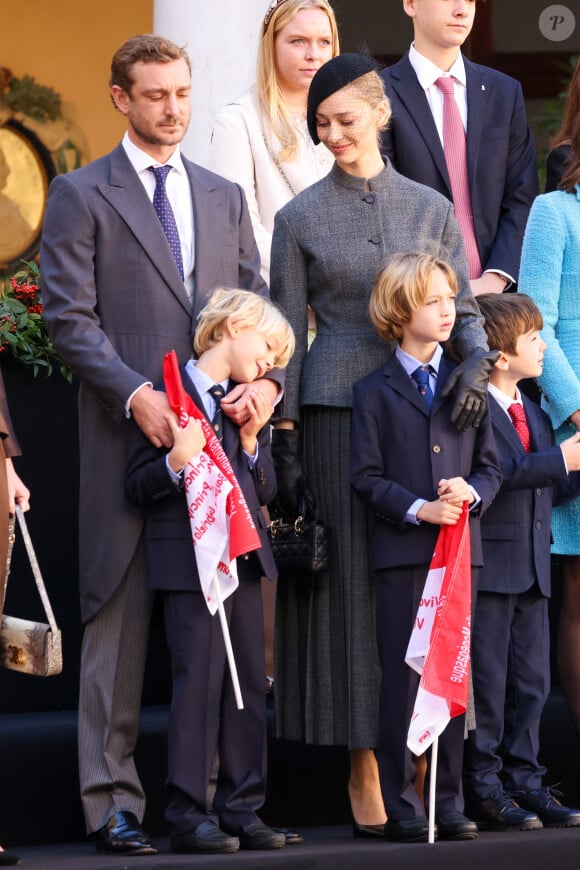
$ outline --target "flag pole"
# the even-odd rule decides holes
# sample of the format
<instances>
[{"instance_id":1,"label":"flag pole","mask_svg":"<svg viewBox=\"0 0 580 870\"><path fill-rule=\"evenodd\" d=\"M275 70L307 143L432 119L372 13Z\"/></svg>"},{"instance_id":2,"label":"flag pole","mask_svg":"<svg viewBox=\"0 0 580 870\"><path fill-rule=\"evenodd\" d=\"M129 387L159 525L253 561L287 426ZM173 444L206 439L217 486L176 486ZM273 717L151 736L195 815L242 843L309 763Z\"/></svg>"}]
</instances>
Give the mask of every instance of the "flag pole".
<instances>
[{"instance_id":1,"label":"flag pole","mask_svg":"<svg viewBox=\"0 0 580 870\"><path fill-rule=\"evenodd\" d=\"M225 644L227 657L237 705L237 709L242 710L244 707L238 675L226 616L220 587L216 573L214 575L212 584L218 607L218 612Z\"/></svg>"},{"instance_id":2,"label":"flag pole","mask_svg":"<svg viewBox=\"0 0 580 870\"><path fill-rule=\"evenodd\" d=\"M429 796L429 808L428 831L428 843L433 844L435 841L435 815L436 793L436 783L438 752L438 737L434 738L431 748L430 771Z\"/></svg>"}]
</instances>

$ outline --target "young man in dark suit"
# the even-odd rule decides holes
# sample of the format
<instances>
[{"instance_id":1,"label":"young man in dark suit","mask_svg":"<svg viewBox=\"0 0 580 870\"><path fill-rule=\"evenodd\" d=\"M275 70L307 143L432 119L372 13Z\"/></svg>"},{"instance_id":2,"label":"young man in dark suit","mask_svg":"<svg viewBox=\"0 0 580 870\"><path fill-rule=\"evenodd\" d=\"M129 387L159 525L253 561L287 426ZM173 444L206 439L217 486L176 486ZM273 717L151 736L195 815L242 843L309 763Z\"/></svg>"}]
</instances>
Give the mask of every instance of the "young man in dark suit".
<instances>
[{"instance_id":1,"label":"young man in dark suit","mask_svg":"<svg viewBox=\"0 0 580 870\"><path fill-rule=\"evenodd\" d=\"M224 395L238 383L251 383L277 366L285 367L294 349L294 334L282 314L267 300L245 290L216 290L199 316L194 345L198 359L188 361L183 372L184 389L217 429L262 545L236 560L239 587L224 601L245 709L238 710L226 659L226 652L218 615L210 614L200 582L189 511L198 512L185 500L184 475L194 472L188 464L201 450L205 442L199 421L190 418L185 428L179 429L172 413L167 414L173 437L172 449L155 448L136 425L132 429L126 479L126 492L131 501L146 509L145 533L148 585L161 593L172 673L172 697L168 736L167 819L170 829L172 851L187 853L228 853L240 848L269 849L285 846L286 836L265 826L256 814L264 802L266 782L266 701L263 689L264 657L261 575L274 580L277 574L261 508L275 497L276 489L268 424L273 408L258 389L248 397L247 417L239 427L223 414L216 388ZM212 807L206 801L215 754L220 761Z\"/></svg>"},{"instance_id":2,"label":"young man in dark suit","mask_svg":"<svg viewBox=\"0 0 580 870\"><path fill-rule=\"evenodd\" d=\"M550 788L541 785L546 770L538 760L540 717L549 692L550 678L548 600L551 593L550 524L552 505L579 494L580 478L576 472L580 469L580 434L570 427L570 436L557 446L547 414L517 389L519 380L540 376L546 344L541 338L542 316L534 301L524 294L485 295L478 297L491 349L500 350L489 383L489 406L503 481L501 489L481 523L484 564L480 571L472 641L472 672L477 726L467 740L464 767L464 787L468 815L482 827L497 831L529 830L540 827L567 827L580 825L580 811L561 805Z\"/></svg>"},{"instance_id":3,"label":"young man in dark suit","mask_svg":"<svg viewBox=\"0 0 580 870\"><path fill-rule=\"evenodd\" d=\"M382 339L400 343L384 367L354 383L351 456L351 481L357 494L368 508L371 525L371 560L376 588L376 633L382 671L377 754L381 787L387 815L385 838L406 843L427 841L428 827L423 804L415 789L416 763L407 745L407 736L419 675L405 664L405 655L440 526L457 524L464 502L469 503L472 566L482 565L479 517L492 501L501 483L488 412L479 426L460 433L451 421L451 404L441 393L456 365L444 355L440 342L448 341L454 322L457 279L450 265L430 254L396 254L379 275L370 300L370 318ZM440 738L435 812L439 839L459 840L476 838L477 826L464 815L461 782L465 716L453 717ZM477 569L473 568L472 585L475 593Z\"/></svg>"},{"instance_id":4,"label":"young man in dark suit","mask_svg":"<svg viewBox=\"0 0 580 870\"><path fill-rule=\"evenodd\" d=\"M392 108L392 119L383 136L383 152L402 174L437 190L453 202L455 198L444 151L444 97L436 81L447 76L452 77L456 107L466 134L466 151L468 196L466 220L469 224L476 262L470 273L472 293L500 292L517 282L522 241L528 213L538 189L535 147L527 119L521 86L516 80L491 68L472 63L463 56L461 47L471 32L476 12L476 0L403 0L403 11L413 20L414 42L402 59L381 73ZM456 200L456 210L469 254L470 245Z\"/></svg>"}]
</instances>

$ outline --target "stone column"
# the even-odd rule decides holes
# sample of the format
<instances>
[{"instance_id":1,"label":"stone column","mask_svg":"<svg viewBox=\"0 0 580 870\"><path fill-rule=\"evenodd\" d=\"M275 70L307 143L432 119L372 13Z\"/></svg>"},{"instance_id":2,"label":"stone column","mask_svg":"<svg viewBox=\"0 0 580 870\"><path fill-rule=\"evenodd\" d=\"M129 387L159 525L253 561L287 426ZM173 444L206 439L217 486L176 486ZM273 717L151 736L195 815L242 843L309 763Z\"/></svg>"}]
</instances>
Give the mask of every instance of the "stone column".
<instances>
[{"instance_id":1,"label":"stone column","mask_svg":"<svg viewBox=\"0 0 580 870\"><path fill-rule=\"evenodd\" d=\"M186 47L192 66L192 115L189 129L182 146L185 156L207 167L212 119L224 105L246 91L255 78L256 57L259 29L270 0L166 0L154 0L154 32Z\"/></svg>"}]
</instances>

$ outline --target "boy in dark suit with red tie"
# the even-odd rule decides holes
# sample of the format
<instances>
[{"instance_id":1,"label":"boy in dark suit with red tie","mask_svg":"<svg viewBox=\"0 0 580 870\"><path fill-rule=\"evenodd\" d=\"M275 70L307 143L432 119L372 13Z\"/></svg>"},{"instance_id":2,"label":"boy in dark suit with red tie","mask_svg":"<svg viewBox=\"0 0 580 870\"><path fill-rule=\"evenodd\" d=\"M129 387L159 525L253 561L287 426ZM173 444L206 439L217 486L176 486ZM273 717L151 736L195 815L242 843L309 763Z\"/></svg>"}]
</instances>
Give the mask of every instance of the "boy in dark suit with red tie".
<instances>
[{"instance_id":1,"label":"boy in dark suit with red tie","mask_svg":"<svg viewBox=\"0 0 580 870\"><path fill-rule=\"evenodd\" d=\"M275 579L277 575L261 506L272 502L276 489L268 423L273 407L258 389L248 395L248 417L239 427L221 411L220 397L237 383L252 383L276 366L283 369L294 351L294 336L288 323L276 306L257 294L241 290L216 290L199 316L193 345L199 359L187 362L182 374L184 388L198 408L204 412L221 440L259 536L261 547L237 559L239 586L224 602L239 677L244 709L239 711L226 665L226 653L218 615L210 615L200 583L184 486L184 468L206 443L198 421L190 417L185 428L179 428L172 412L167 417L173 436L173 448L155 448L135 424L130 445L125 488L129 499L147 508L145 531L148 585L162 593L166 631L172 671L172 697L168 736L167 816L172 851L183 853L225 853L245 849L270 849L285 846L286 836L263 825L257 814L264 801L266 782L266 703L263 689L264 659L261 576ZM206 797L216 753L220 761L213 805L208 806Z\"/></svg>"},{"instance_id":2,"label":"boy in dark suit with red tie","mask_svg":"<svg viewBox=\"0 0 580 870\"><path fill-rule=\"evenodd\" d=\"M427 253L396 254L377 278L370 300L370 318L382 339L400 343L393 355L382 368L354 383L351 461L351 480L356 493L368 507L371 526L371 557L376 586L376 630L382 672L377 753L382 793L388 817L384 836L389 840L404 842L428 841L428 826L424 807L414 787L416 763L407 745L407 734L420 676L405 664L405 655L440 526L457 524L464 501L469 503L472 565L482 565L479 520L499 489L501 477L496 458L490 419L486 412L479 426L460 433L451 421L451 404L440 394L456 365L444 355L441 343L449 338L455 319L456 276L449 264ZM439 739L439 758L435 812L440 840L474 839L478 827L463 814L461 781L464 735L464 715L453 718Z\"/></svg>"},{"instance_id":3,"label":"boy in dark suit with red tie","mask_svg":"<svg viewBox=\"0 0 580 870\"><path fill-rule=\"evenodd\" d=\"M487 294L478 296L490 347L501 352L489 379L489 408L503 480L500 492L481 522L484 566L480 571L472 640L472 669L477 729L469 733L464 762L464 788L468 815L488 830L509 831L580 825L580 811L561 805L550 788L541 785L545 769L538 761L540 718L550 687L548 600L550 596L550 524L552 505L578 494L580 484L579 475L567 473L580 470L580 434L570 427L570 436L557 446L547 414L517 389L519 380L540 376L546 344L541 337L542 316L532 298L519 294Z\"/></svg>"}]
</instances>

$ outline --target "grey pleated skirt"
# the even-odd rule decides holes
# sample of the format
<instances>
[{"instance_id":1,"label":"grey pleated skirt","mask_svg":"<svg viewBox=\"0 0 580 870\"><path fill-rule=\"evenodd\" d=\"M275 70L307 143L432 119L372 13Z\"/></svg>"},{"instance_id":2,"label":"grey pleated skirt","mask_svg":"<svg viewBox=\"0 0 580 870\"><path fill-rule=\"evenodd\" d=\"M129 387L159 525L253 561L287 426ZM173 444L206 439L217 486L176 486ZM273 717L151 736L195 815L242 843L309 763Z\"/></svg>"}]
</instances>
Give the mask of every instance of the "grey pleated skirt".
<instances>
[{"instance_id":1,"label":"grey pleated skirt","mask_svg":"<svg viewBox=\"0 0 580 870\"><path fill-rule=\"evenodd\" d=\"M321 745L343 745L350 749L374 747L376 743L380 671L376 646L375 597L368 559L368 534L365 510L351 490L349 476L351 409L315 406L304 408L301 425L304 461L308 482L315 496L320 518L330 526L332 537L330 569L326 574L279 579L277 591L275 646L275 680L276 732L279 737Z\"/></svg>"}]
</instances>

